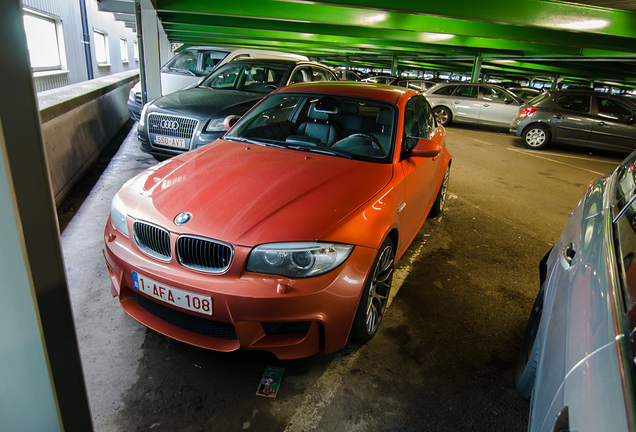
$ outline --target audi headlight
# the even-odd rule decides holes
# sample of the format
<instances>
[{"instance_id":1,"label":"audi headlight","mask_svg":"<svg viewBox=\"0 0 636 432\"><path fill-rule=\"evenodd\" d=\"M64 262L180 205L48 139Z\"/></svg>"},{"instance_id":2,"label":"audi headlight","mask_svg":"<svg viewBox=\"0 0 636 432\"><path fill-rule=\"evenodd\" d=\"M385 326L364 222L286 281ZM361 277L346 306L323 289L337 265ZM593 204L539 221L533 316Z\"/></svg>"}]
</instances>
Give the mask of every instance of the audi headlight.
<instances>
[{"instance_id":1,"label":"audi headlight","mask_svg":"<svg viewBox=\"0 0 636 432\"><path fill-rule=\"evenodd\" d=\"M150 104L150 101L143 106L140 116L139 125L141 126L145 126L146 117L146 113L147 109Z\"/></svg>"},{"instance_id":2,"label":"audi headlight","mask_svg":"<svg viewBox=\"0 0 636 432\"><path fill-rule=\"evenodd\" d=\"M219 118L217 119L211 119L205 129L206 132L210 132L227 131L227 129L224 124L224 118Z\"/></svg>"},{"instance_id":3,"label":"audi headlight","mask_svg":"<svg viewBox=\"0 0 636 432\"><path fill-rule=\"evenodd\" d=\"M258 246L253 249L248 259L246 271L279 275L293 278L301 278L321 275L334 269L347 259L353 249L353 245L348 245L332 243L308 242L288 242L284 243L271 243Z\"/></svg>"},{"instance_id":4,"label":"audi headlight","mask_svg":"<svg viewBox=\"0 0 636 432\"><path fill-rule=\"evenodd\" d=\"M121 200L118 195L115 195L111 202L111 219L114 227L123 234L127 237L129 237L128 229L127 225L126 218L125 208Z\"/></svg>"}]
</instances>

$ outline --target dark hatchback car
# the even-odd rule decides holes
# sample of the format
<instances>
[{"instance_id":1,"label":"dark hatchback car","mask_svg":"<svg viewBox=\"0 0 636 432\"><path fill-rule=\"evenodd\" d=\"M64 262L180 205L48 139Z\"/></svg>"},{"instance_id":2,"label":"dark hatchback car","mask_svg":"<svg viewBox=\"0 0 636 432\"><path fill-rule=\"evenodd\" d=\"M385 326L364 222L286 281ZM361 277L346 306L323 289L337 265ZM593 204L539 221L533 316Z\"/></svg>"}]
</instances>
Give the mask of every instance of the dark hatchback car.
<instances>
[{"instance_id":1,"label":"dark hatchback car","mask_svg":"<svg viewBox=\"0 0 636 432\"><path fill-rule=\"evenodd\" d=\"M159 98L146 105L142 111L137 131L141 149L151 154L159 161L194 149L214 141L226 132L228 127L224 122L228 116L235 115L237 119L245 113L266 95L276 89L293 83L319 81L338 81L336 75L328 67L314 62L280 59L250 59L235 60L216 69L196 86L178 91Z\"/></svg>"},{"instance_id":2,"label":"dark hatchback car","mask_svg":"<svg viewBox=\"0 0 636 432\"><path fill-rule=\"evenodd\" d=\"M520 108L517 117L510 123L510 132L522 138L524 146L531 149L543 149L552 142L612 150L628 153L636 149L636 103L626 98L588 90L564 90L560 91L550 91L535 98Z\"/></svg>"}]
</instances>

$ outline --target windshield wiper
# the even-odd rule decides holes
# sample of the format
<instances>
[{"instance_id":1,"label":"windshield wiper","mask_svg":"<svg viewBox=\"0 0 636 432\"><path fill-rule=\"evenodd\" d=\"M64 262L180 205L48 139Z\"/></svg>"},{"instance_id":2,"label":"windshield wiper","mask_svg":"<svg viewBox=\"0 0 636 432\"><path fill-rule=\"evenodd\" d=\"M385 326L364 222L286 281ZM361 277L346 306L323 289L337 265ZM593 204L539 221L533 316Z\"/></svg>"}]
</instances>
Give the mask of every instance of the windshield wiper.
<instances>
[{"instance_id":1,"label":"windshield wiper","mask_svg":"<svg viewBox=\"0 0 636 432\"><path fill-rule=\"evenodd\" d=\"M268 146L280 148L289 148L285 145L271 142L259 141L252 140L247 138L241 137L240 137L229 136L224 138L225 140L243 142L241 143L246 143L263 146Z\"/></svg>"},{"instance_id":2,"label":"windshield wiper","mask_svg":"<svg viewBox=\"0 0 636 432\"><path fill-rule=\"evenodd\" d=\"M188 74L196 77L197 75L193 72L189 70L175 67L170 67L168 68L172 71L179 72L184 74Z\"/></svg>"},{"instance_id":3,"label":"windshield wiper","mask_svg":"<svg viewBox=\"0 0 636 432\"><path fill-rule=\"evenodd\" d=\"M298 150L303 151L313 152L327 155L343 157L348 159L352 158L350 154L331 149L326 148L314 147L295 145L289 145L286 147Z\"/></svg>"}]
</instances>

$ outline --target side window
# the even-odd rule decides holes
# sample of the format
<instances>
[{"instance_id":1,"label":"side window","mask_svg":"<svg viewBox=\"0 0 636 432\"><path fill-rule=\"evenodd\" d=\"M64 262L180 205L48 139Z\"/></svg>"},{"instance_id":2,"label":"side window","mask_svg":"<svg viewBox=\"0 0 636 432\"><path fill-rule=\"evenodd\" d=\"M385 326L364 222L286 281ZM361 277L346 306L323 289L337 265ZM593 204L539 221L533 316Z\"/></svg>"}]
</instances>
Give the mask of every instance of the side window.
<instances>
[{"instance_id":1,"label":"side window","mask_svg":"<svg viewBox=\"0 0 636 432\"><path fill-rule=\"evenodd\" d=\"M325 71L318 68L312 68L312 81L331 81L332 79L331 75L325 72Z\"/></svg>"},{"instance_id":2,"label":"side window","mask_svg":"<svg viewBox=\"0 0 636 432\"><path fill-rule=\"evenodd\" d=\"M422 137L426 137L426 118L425 105L420 97L412 97L407 103L405 108L404 133L406 137L413 137L417 138ZM416 143L416 140L404 140L403 149L405 151L410 151Z\"/></svg>"},{"instance_id":3,"label":"side window","mask_svg":"<svg viewBox=\"0 0 636 432\"><path fill-rule=\"evenodd\" d=\"M307 82L311 81L311 76L309 72L309 69L305 67L306 68L300 68L295 70L292 75L290 82L290 84L292 84L302 82Z\"/></svg>"},{"instance_id":4,"label":"side window","mask_svg":"<svg viewBox=\"0 0 636 432\"><path fill-rule=\"evenodd\" d=\"M588 113L590 109L590 96L574 95L563 95L558 98L558 104L561 108L578 112L583 113Z\"/></svg>"},{"instance_id":5,"label":"side window","mask_svg":"<svg viewBox=\"0 0 636 432\"><path fill-rule=\"evenodd\" d=\"M478 87L476 86L471 86L459 85L455 93L455 96L465 97L472 98L477 98L478 96Z\"/></svg>"},{"instance_id":6,"label":"side window","mask_svg":"<svg viewBox=\"0 0 636 432\"><path fill-rule=\"evenodd\" d=\"M457 86L450 85L448 86L443 86L442 88L435 90L433 90L432 94L443 95L451 95L453 92L457 87Z\"/></svg>"},{"instance_id":7,"label":"side window","mask_svg":"<svg viewBox=\"0 0 636 432\"><path fill-rule=\"evenodd\" d=\"M503 103L505 99L509 97L505 92L499 89L488 87L481 87L484 101L485 100L497 102L501 102Z\"/></svg>"},{"instance_id":8,"label":"side window","mask_svg":"<svg viewBox=\"0 0 636 432\"><path fill-rule=\"evenodd\" d=\"M598 115L601 117L625 123L629 122L630 120L634 118L634 110L622 103L605 97L598 97Z\"/></svg>"},{"instance_id":9,"label":"side window","mask_svg":"<svg viewBox=\"0 0 636 432\"><path fill-rule=\"evenodd\" d=\"M433 112L427 100L422 98L422 103L424 107L424 136L428 138L432 136L436 129L436 122L434 117Z\"/></svg>"}]
</instances>

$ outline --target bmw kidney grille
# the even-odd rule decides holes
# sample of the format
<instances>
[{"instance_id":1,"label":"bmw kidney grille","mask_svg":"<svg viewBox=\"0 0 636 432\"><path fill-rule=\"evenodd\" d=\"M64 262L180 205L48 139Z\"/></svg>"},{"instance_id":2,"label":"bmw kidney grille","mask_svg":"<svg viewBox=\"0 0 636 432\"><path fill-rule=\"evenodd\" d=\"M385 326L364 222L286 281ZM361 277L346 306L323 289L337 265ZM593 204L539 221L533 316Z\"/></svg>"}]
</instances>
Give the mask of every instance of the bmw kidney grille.
<instances>
[{"instance_id":1,"label":"bmw kidney grille","mask_svg":"<svg viewBox=\"0 0 636 432\"><path fill-rule=\"evenodd\" d=\"M170 238L170 233L166 230L150 224L138 221L133 222L133 232L135 242L141 251L157 259L164 261L169 261L171 257Z\"/></svg>"},{"instance_id":2,"label":"bmw kidney grille","mask_svg":"<svg viewBox=\"0 0 636 432\"><path fill-rule=\"evenodd\" d=\"M233 259L233 246L215 240L182 234L176 241L176 252L179 263L187 268L208 273L222 273L228 269ZM170 232L160 227L141 221L134 221L133 226L134 240L141 251L150 256L162 261L170 261L171 257Z\"/></svg>"}]
</instances>

